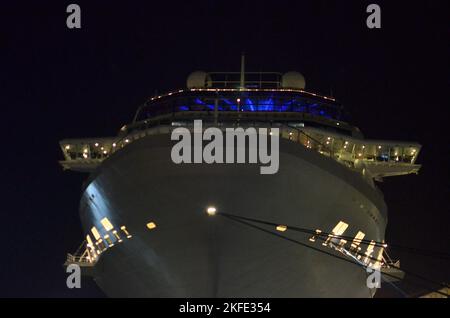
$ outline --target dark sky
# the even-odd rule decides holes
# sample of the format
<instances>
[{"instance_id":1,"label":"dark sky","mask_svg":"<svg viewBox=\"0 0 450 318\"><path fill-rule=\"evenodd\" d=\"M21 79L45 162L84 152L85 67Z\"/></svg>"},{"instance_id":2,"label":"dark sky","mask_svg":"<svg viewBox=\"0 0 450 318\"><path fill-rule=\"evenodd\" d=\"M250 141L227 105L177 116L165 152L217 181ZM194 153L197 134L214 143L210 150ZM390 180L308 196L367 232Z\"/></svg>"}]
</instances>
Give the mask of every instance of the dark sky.
<instances>
[{"instance_id":1,"label":"dark sky","mask_svg":"<svg viewBox=\"0 0 450 318\"><path fill-rule=\"evenodd\" d=\"M193 70L238 71L241 51L246 51L247 70L283 71L298 70L306 76L307 90L327 94L332 92L351 114L351 120L368 138L417 141L424 146L417 162L424 164L420 174L388 179L380 185L389 208L388 242L448 253L450 249L449 231L450 217L449 145L450 25L448 1L376 1L382 8L382 29L370 30L365 26L367 1L239 1L19 1L2 1L0 9L0 77L3 138L1 171L2 179L2 245L0 275L0 296L65 297L103 295L93 283L84 281L82 291L70 291L65 286L65 274L62 267L66 253L76 250L83 237L78 212L83 175L62 171L57 161L61 159L58 141L65 138L115 135L120 127L131 120L137 106L154 93L184 87L186 76ZM440 281L450 281L449 261L391 250L391 256L401 259L403 267ZM66 5L74 2L81 6L82 30L69 30L66 26ZM388 289L379 295L399 296ZM405 287L417 292L406 280Z\"/></svg>"}]
</instances>

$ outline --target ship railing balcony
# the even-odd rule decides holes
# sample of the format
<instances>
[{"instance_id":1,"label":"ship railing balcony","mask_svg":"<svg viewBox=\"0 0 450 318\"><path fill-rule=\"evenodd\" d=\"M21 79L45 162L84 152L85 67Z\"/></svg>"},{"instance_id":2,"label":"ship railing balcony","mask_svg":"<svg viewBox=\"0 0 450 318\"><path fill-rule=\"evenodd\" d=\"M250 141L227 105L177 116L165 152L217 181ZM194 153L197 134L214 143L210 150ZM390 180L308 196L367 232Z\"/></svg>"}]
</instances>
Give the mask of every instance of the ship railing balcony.
<instances>
[{"instance_id":1,"label":"ship railing balcony","mask_svg":"<svg viewBox=\"0 0 450 318\"><path fill-rule=\"evenodd\" d=\"M60 163L64 169L85 172L91 171L106 158L112 153L123 147L129 142L124 138L113 137L111 138L96 138L74 139L65 139L60 142L60 147L63 154L64 158Z\"/></svg>"},{"instance_id":2,"label":"ship railing balcony","mask_svg":"<svg viewBox=\"0 0 450 318\"><path fill-rule=\"evenodd\" d=\"M94 268L98 260L99 256L94 248L90 247L90 245L84 240L80 246L74 254L68 253L66 259L65 263L62 265L66 268L74 265L78 266L81 270L81 274L89 276L92 276Z\"/></svg>"},{"instance_id":3,"label":"ship railing balcony","mask_svg":"<svg viewBox=\"0 0 450 318\"><path fill-rule=\"evenodd\" d=\"M378 270L383 274L383 280L391 282L395 282L403 279L405 274L400 268L400 260L392 261L387 252L387 244L384 246L377 246L373 240L371 244L364 246L358 243L358 245L353 245L355 241L351 243L346 240L339 237L340 236L335 236L335 237L325 241L324 245L335 250L352 259L361 265L373 269ZM351 247L347 246L351 244Z\"/></svg>"},{"instance_id":4,"label":"ship railing balcony","mask_svg":"<svg viewBox=\"0 0 450 318\"><path fill-rule=\"evenodd\" d=\"M403 142L367 140L337 134L333 134L322 129L301 126L299 127L290 125L274 123L257 123L257 125L280 128L280 137L302 144L306 147L360 172L368 178L373 178L379 180L383 177L417 173L421 166L415 163L421 148L420 144ZM194 129L192 123L174 122L170 125L161 125L139 130L134 130L120 137L102 138L72 139L61 140L60 145L64 158L60 163L64 169L86 172L92 171L105 159L110 155L126 146L132 142L148 135L168 134L179 125ZM204 128L218 125L211 123L204 123ZM255 122L247 125L255 126ZM243 128L247 124L242 123Z\"/></svg>"},{"instance_id":5,"label":"ship railing balcony","mask_svg":"<svg viewBox=\"0 0 450 318\"><path fill-rule=\"evenodd\" d=\"M263 87L272 88L278 88L282 87L281 79L283 74L279 72L245 72L245 87L250 88L265 88ZM210 88L237 88L242 84L241 79L241 72L207 72L210 79L208 82Z\"/></svg>"},{"instance_id":6,"label":"ship railing balcony","mask_svg":"<svg viewBox=\"0 0 450 318\"><path fill-rule=\"evenodd\" d=\"M332 133L316 128L306 127L301 129L308 135L316 140L318 144L327 149L326 153L331 155L338 161L364 173L369 173L373 178L378 179L383 177L403 175L413 173L418 173L421 165L415 163L421 149L421 145L416 143L397 141L392 141L361 139Z\"/></svg>"},{"instance_id":7,"label":"ship railing balcony","mask_svg":"<svg viewBox=\"0 0 450 318\"><path fill-rule=\"evenodd\" d=\"M94 266L96 261L95 259L91 259L91 257L87 255L73 255L69 253L68 252L65 264L67 266L71 264L76 264L80 266Z\"/></svg>"},{"instance_id":8,"label":"ship railing balcony","mask_svg":"<svg viewBox=\"0 0 450 318\"><path fill-rule=\"evenodd\" d=\"M341 120L343 115L342 105L336 103L334 99L328 97L302 91L281 90L269 90L259 89L253 90L225 89L221 90L207 89L192 89L182 94L176 93L169 96L159 96L151 99L138 108L134 118L133 123L141 123L146 120L151 121L158 120L165 117L192 113L195 116L209 115L212 117L222 117L227 118L234 115L238 118L245 116L258 115L258 114L266 116L270 114L276 116L306 114L320 118Z\"/></svg>"},{"instance_id":9,"label":"ship railing balcony","mask_svg":"<svg viewBox=\"0 0 450 318\"><path fill-rule=\"evenodd\" d=\"M89 172L93 170L104 160L112 154L117 151L128 145L134 141L149 135L170 134L173 129L180 125L193 130L193 126L185 123L174 123L171 125L162 125L140 130L135 130L121 137L101 138L67 139L60 141L60 146L64 159L59 162L65 170L71 170L81 172ZM315 150L324 155L331 156L330 150L319 141L298 129L277 124L273 125L261 123L260 125L266 127L279 127L281 137L292 141L299 142L309 149ZM212 126L217 127L212 123L204 123L204 128ZM226 125L221 128L225 129Z\"/></svg>"}]
</instances>

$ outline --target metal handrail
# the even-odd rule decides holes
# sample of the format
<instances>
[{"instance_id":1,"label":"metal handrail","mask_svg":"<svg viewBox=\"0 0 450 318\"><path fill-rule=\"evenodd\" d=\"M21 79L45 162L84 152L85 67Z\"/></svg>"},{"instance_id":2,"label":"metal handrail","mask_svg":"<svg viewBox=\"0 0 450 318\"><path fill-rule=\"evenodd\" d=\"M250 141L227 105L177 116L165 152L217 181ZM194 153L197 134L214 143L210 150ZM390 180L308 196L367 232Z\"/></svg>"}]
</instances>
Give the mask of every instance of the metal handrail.
<instances>
[{"instance_id":1,"label":"metal handrail","mask_svg":"<svg viewBox=\"0 0 450 318\"><path fill-rule=\"evenodd\" d=\"M69 253L67 255L67 259L66 259L68 263L80 263L85 264L83 263L89 264L93 263L88 259L88 257L81 255L73 255Z\"/></svg>"},{"instance_id":2,"label":"metal handrail","mask_svg":"<svg viewBox=\"0 0 450 318\"><path fill-rule=\"evenodd\" d=\"M193 106L198 107L202 106L194 103L195 98L211 98L211 96L197 95L196 96L175 94L170 96L171 100L162 104L153 100L148 101L139 106L133 118L133 123L137 122L141 112L144 108L149 107L153 109L151 117L179 112L176 108L181 105L186 106ZM340 120L342 116L342 106L336 103L335 101L324 96L323 97L313 93L309 97L309 93L304 91L299 91L298 94L308 94L308 96L301 96L302 99L308 103L301 105L296 103L299 101L284 107L289 107L290 110L286 110L282 112L306 113L308 114L313 112L300 110L299 107L310 107L309 102L312 104L318 103L317 98L321 99L320 104L321 109L329 113L330 117L336 120ZM232 107L241 107L245 106L254 107L259 107L258 101L263 97L256 97L256 102L246 104L243 99L240 104L227 105L231 108L227 110L219 110L219 112L233 112ZM227 99L244 98L245 96L241 97L235 94L242 94L242 91L237 90L234 95L233 92L227 92L231 96L222 96L223 92L221 92L220 96L215 96L220 100ZM257 109L250 112L266 112L266 109L263 108L259 110ZM284 105L278 104L274 104L273 107L280 108ZM219 90L209 92L212 94L219 93ZM286 99L286 102L290 101L292 103L292 99ZM260 106L266 106L263 102ZM265 91L261 88L260 93ZM210 110L205 107L204 111ZM277 114L277 111L272 112ZM196 92L191 90L190 92Z\"/></svg>"},{"instance_id":3,"label":"metal handrail","mask_svg":"<svg viewBox=\"0 0 450 318\"><path fill-rule=\"evenodd\" d=\"M296 127L291 126L286 124L280 124L283 126L296 131L299 135L303 135L304 136L308 139L321 146L324 150L329 151L326 155L332 158L334 158L332 149L318 140L306 133L302 130ZM112 154L116 152L125 146L129 143L131 143L131 140L128 143L127 140L131 139L140 139L140 138L139 134L125 134L125 135L115 141L116 147L112 147L109 153ZM144 132L148 129L145 129L141 130L138 131ZM86 159L77 158L84 161ZM88 159L91 160L93 159Z\"/></svg>"},{"instance_id":4,"label":"metal handrail","mask_svg":"<svg viewBox=\"0 0 450 318\"><path fill-rule=\"evenodd\" d=\"M291 125L282 124L285 126L291 129L297 130L296 131L300 134L302 134L307 138L312 140L323 147L328 150L329 154L329 157L334 158L333 154L333 150L318 140L312 137L308 134L306 133L302 130L296 127L290 126Z\"/></svg>"}]
</instances>

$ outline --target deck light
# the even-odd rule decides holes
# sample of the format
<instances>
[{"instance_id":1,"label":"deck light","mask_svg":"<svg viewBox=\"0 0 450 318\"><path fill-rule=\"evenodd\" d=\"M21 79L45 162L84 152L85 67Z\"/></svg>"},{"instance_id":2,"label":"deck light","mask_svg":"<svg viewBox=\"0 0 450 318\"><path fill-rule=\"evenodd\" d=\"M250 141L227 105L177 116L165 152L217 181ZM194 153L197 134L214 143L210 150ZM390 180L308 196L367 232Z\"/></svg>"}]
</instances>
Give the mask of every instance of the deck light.
<instances>
[{"instance_id":1,"label":"deck light","mask_svg":"<svg viewBox=\"0 0 450 318\"><path fill-rule=\"evenodd\" d=\"M156 224L154 222L150 222L146 224L147 228L150 230L154 229L155 227L156 229Z\"/></svg>"},{"instance_id":2,"label":"deck light","mask_svg":"<svg viewBox=\"0 0 450 318\"><path fill-rule=\"evenodd\" d=\"M118 230L113 230L112 234L113 232L113 234L116 238L119 243L123 241L122 240L119 235L117 231Z\"/></svg>"},{"instance_id":3,"label":"deck light","mask_svg":"<svg viewBox=\"0 0 450 318\"><path fill-rule=\"evenodd\" d=\"M311 236L313 237L309 238L309 241L314 242L316 241L316 236L317 235L320 235L322 231L318 229L315 230L315 233L317 234L315 235Z\"/></svg>"},{"instance_id":4,"label":"deck light","mask_svg":"<svg viewBox=\"0 0 450 318\"><path fill-rule=\"evenodd\" d=\"M91 231L95 239L95 240L99 240L101 236L100 235L96 227L95 226L91 228Z\"/></svg>"},{"instance_id":5,"label":"deck light","mask_svg":"<svg viewBox=\"0 0 450 318\"><path fill-rule=\"evenodd\" d=\"M124 232L128 239L132 237L132 236L127 230L125 226L121 226L121 230Z\"/></svg>"},{"instance_id":6,"label":"deck light","mask_svg":"<svg viewBox=\"0 0 450 318\"><path fill-rule=\"evenodd\" d=\"M107 232L108 231L109 231L113 229L114 227L107 217L104 217L100 222Z\"/></svg>"},{"instance_id":7,"label":"deck light","mask_svg":"<svg viewBox=\"0 0 450 318\"><path fill-rule=\"evenodd\" d=\"M109 235L110 234L106 234L104 237L105 241L108 243L109 247L115 246L114 245L114 244L111 239Z\"/></svg>"},{"instance_id":8,"label":"deck light","mask_svg":"<svg viewBox=\"0 0 450 318\"><path fill-rule=\"evenodd\" d=\"M207 208L207 213L209 216L213 216L215 215L217 211L215 207L211 206Z\"/></svg>"}]
</instances>

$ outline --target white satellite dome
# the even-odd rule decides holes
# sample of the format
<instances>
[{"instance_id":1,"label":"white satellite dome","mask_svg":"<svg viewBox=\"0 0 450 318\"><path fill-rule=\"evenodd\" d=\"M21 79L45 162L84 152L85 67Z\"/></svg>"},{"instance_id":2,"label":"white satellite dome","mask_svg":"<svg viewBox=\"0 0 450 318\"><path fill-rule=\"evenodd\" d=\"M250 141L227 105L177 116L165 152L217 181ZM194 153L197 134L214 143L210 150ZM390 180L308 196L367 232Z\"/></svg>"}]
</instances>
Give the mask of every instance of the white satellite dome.
<instances>
[{"instance_id":1,"label":"white satellite dome","mask_svg":"<svg viewBox=\"0 0 450 318\"><path fill-rule=\"evenodd\" d=\"M209 74L203 71L194 71L188 76L187 81L187 88L191 89L194 88L204 88L211 87L212 83L212 82L211 78Z\"/></svg>"},{"instance_id":2,"label":"white satellite dome","mask_svg":"<svg viewBox=\"0 0 450 318\"><path fill-rule=\"evenodd\" d=\"M301 73L293 71L290 71L282 75L281 84L282 88L295 89L304 89L305 87L305 79L303 75Z\"/></svg>"}]
</instances>

